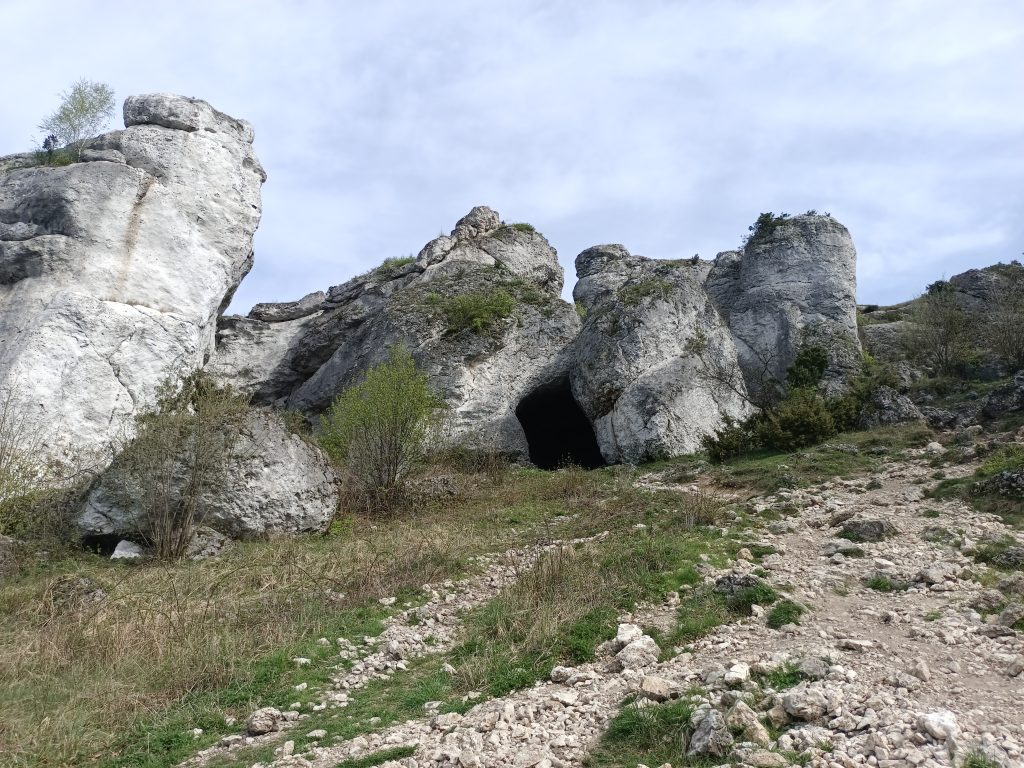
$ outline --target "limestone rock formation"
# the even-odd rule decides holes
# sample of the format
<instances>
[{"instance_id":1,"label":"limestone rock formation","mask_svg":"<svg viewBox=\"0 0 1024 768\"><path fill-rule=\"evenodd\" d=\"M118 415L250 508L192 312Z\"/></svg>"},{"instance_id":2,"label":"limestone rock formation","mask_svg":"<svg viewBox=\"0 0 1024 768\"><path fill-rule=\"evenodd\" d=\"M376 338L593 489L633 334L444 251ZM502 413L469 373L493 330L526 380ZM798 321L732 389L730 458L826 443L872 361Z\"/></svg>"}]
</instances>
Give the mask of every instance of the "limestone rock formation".
<instances>
[{"instance_id":1,"label":"limestone rock formation","mask_svg":"<svg viewBox=\"0 0 1024 768\"><path fill-rule=\"evenodd\" d=\"M337 480L328 461L320 449L287 429L278 414L265 410L253 410L249 415L237 447L238 460L232 467L226 482L202 499L205 515L201 523L236 538L251 538L268 534L323 531L330 523L338 507ZM141 510L123 504L117 490L120 470L117 460L97 482L91 491L79 520L79 527L85 536L115 536L138 538L147 525Z\"/></svg>"},{"instance_id":2,"label":"limestone rock formation","mask_svg":"<svg viewBox=\"0 0 1024 768\"><path fill-rule=\"evenodd\" d=\"M165 94L128 97L124 107L125 128L87 141L80 161L64 167L15 167L24 163L0 163L0 387L14 390L50 456L104 447L121 431L139 406L149 402L160 380L202 365L213 348L216 320L252 263L252 239L260 217L260 187L266 177L252 149L253 131L248 124L222 114L203 101Z\"/></svg>"},{"instance_id":3,"label":"limestone rock formation","mask_svg":"<svg viewBox=\"0 0 1024 768\"><path fill-rule=\"evenodd\" d=\"M632 255L621 245L603 245L586 250L576 258L578 281L573 294L586 319L575 344L571 380L574 395L594 427L605 460L636 462L699 450L701 438L721 426L725 415L740 419L751 413L742 376L737 375L737 351L728 329L703 287L710 264L688 260L670 263Z\"/></svg>"},{"instance_id":4,"label":"limestone rock formation","mask_svg":"<svg viewBox=\"0 0 1024 768\"><path fill-rule=\"evenodd\" d=\"M329 290L323 298L315 295L287 305L259 305L247 318L229 317L222 319L216 353L208 369L216 376L240 385L258 401L315 415L325 410L335 396L372 365L385 361L392 346L404 343L450 409L451 435L484 443L508 453L525 456L529 449L516 409L527 395L546 388L558 390L567 382L569 361L566 349L580 326L573 308L560 299L563 277L554 248L528 225L505 225L494 210L477 206L451 232L428 243L414 260L395 260Z\"/></svg>"},{"instance_id":5,"label":"limestone rock formation","mask_svg":"<svg viewBox=\"0 0 1024 768\"><path fill-rule=\"evenodd\" d=\"M825 347L831 360L823 383L827 395L841 394L850 378L860 369L860 344L857 331L856 304L856 252L848 230L832 217L808 214L776 221L769 231L752 237L742 250L719 253L707 280L706 289L733 334L747 386L756 396L768 379L783 380L801 344L809 343Z\"/></svg>"}]
</instances>

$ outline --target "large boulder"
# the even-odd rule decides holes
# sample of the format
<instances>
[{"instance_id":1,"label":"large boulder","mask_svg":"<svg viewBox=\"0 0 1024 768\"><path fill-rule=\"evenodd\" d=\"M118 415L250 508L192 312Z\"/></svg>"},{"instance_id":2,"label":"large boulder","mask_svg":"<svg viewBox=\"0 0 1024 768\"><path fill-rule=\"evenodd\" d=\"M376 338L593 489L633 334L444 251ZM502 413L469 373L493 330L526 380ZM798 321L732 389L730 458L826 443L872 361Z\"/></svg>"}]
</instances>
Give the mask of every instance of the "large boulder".
<instances>
[{"instance_id":1,"label":"large boulder","mask_svg":"<svg viewBox=\"0 0 1024 768\"><path fill-rule=\"evenodd\" d=\"M252 127L217 111L204 101L165 94L128 97L124 106L125 128L85 142L81 161L62 167L21 167L0 172L0 388L12 389L49 457L103 448L122 432L138 408L151 402L161 380L201 366L213 349L217 319L252 263L252 239L260 217L260 188L266 176L252 149Z\"/></svg>"},{"instance_id":2,"label":"large boulder","mask_svg":"<svg viewBox=\"0 0 1024 768\"><path fill-rule=\"evenodd\" d=\"M849 231L832 217L810 214L775 220L772 226L750 238L742 250L719 253L707 278L706 289L733 334L746 383L752 394L757 396L773 381L785 381L787 371L802 345L824 346L830 359L822 385L827 395L843 393L850 379L860 371L861 353L856 314L856 253Z\"/></svg>"},{"instance_id":3,"label":"large boulder","mask_svg":"<svg viewBox=\"0 0 1024 768\"><path fill-rule=\"evenodd\" d=\"M442 235L426 245L415 259L388 261L372 271L329 289L322 300L308 298L285 306L261 305L248 316L223 318L215 354L208 370L225 381L238 383L259 402L298 410L312 417L328 408L334 397L370 367L386 360L393 345L405 345L450 409L449 430L453 439L483 443L512 455L526 456L529 449L516 409L524 398L539 390L558 387L568 379L569 357L565 350L578 331L579 320L573 308L559 297L564 277L555 252L544 237L527 225L504 225L495 211L479 206L458 222L451 235Z\"/></svg>"},{"instance_id":4,"label":"large boulder","mask_svg":"<svg viewBox=\"0 0 1024 768\"><path fill-rule=\"evenodd\" d=\"M203 496L204 517L197 522L236 538L252 538L272 534L324 531L330 523L338 507L337 480L326 457L317 446L290 431L276 412L256 409L249 413L234 452L237 458L231 465L225 482ZM143 512L124 501L122 469L117 460L93 486L79 519L79 526L84 536L138 538L148 525ZM185 476L178 476L176 490L185 483Z\"/></svg>"},{"instance_id":5,"label":"large boulder","mask_svg":"<svg viewBox=\"0 0 1024 768\"><path fill-rule=\"evenodd\" d=\"M602 454L607 461L637 462L699 450L702 438L721 426L726 415L740 420L751 413L731 334L703 288L710 264L693 260L661 261L631 255L622 245L605 245L587 249L576 258L577 283L573 295L585 318L574 348L574 360L571 377L573 394L594 426Z\"/></svg>"}]
</instances>

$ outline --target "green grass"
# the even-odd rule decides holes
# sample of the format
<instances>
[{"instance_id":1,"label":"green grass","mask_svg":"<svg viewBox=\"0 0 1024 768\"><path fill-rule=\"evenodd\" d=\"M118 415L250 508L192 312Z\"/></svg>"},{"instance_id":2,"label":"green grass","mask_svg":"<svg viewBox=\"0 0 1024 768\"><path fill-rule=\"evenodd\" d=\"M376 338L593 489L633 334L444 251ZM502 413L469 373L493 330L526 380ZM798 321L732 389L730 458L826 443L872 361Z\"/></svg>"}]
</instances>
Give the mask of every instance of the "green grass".
<instances>
[{"instance_id":1,"label":"green grass","mask_svg":"<svg viewBox=\"0 0 1024 768\"><path fill-rule=\"evenodd\" d=\"M495 231L494 235L499 236L504 233L512 231L514 232L533 233L537 232L536 228L531 224L524 222L518 222L516 223L504 224Z\"/></svg>"},{"instance_id":2,"label":"green grass","mask_svg":"<svg viewBox=\"0 0 1024 768\"><path fill-rule=\"evenodd\" d=\"M534 568L523 574L517 582L467 620L467 641L452 654L451 663L457 668L460 690L479 690L498 697L547 677L556 664L577 664L592 660L596 645L615 636L618 615L642 601L660 602L668 592L699 579L694 568L702 554L716 553L722 561L736 548L736 542L710 536L702 530L691 529L685 512L674 521L662 519L660 530L631 530L615 534L598 543L559 549L545 555ZM735 613L727 611L717 616L718 623L730 619ZM714 620L704 613L705 622Z\"/></svg>"},{"instance_id":3,"label":"green grass","mask_svg":"<svg viewBox=\"0 0 1024 768\"><path fill-rule=\"evenodd\" d=\"M465 712L476 702L462 702L462 694L456 690L454 678L442 669L445 659L442 655L420 657L408 663L408 669L370 682L362 688L350 691L348 707L310 713L310 717L303 722L301 732L293 731L290 736L295 742L296 751L301 751L312 741L306 734L312 730L323 729L327 734L317 742L330 743L335 740L349 740L357 736L381 730L404 721L423 717L426 712L424 705L429 702L442 702L436 713ZM371 718L380 718L371 723Z\"/></svg>"},{"instance_id":4,"label":"green grass","mask_svg":"<svg viewBox=\"0 0 1024 768\"><path fill-rule=\"evenodd\" d=\"M954 479L945 479L929 492L931 496L938 499L962 499L980 511L998 515L1007 524L1014 527L1024 529L1024 498L1000 494L988 489L985 483L1003 472L1014 472L1024 470L1024 446L1013 444L997 449L985 459L972 476Z\"/></svg>"},{"instance_id":5,"label":"green grass","mask_svg":"<svg viewBox=\"0 0 1024 768\"><path fill-rule=\"evenodd\" d=\"M1024 567L1014 567L1006 561L1005 555L1010 548L1024 546L1020 541L1009 535L1006 535L997 540L984 542L974 549L973 556L975 560L999 569L1008 571L1020 570Z\"/></svg>"},{"instance_id":6,"label":"green grass","mask_svg":"<svg viewBox=\"0 0 1024 768\"><path fill-rule=\"evenodd\" d=\"M1000 768L999 763L985 756L983 753L975 751L968 754L962 764L962 768Z\"/></svg>"},{"instance_id":7,"label":"green grass","mask_svg":"<svg viewBox=\"0 0 1024 768\"><path fill-rule=\"evenodd\" d=\"M684 737L688 734L690 718L693 712L693 705L685 698L655 706L645 706L637 702L626 703L616 717L612 719L598 744L587 758L585 764L591 768L620 768L641 763L652 766L670 763L674 766L701 765L682 758L681 748Z\"/></svg>"},{"instance_id":8,"label":"green grass","mask_svg":"<svg viewBox=\"0 0 1024 768\"><path fill-rule=\"evenodd\" d=\"M865 586L873 590L886 593L891 593L908 589L910 585L904 582L892 579L885 575L877 574L865 580Z\"/></svg>"},{"instance_id":9,"label":"green grass","mask_svg":"<svg viewBox=\"0 0 1024 768\"><path fill-rule=\"evenodd\" d=\"M917 425L902 427L892 427L862 432L847 433L836 436L829 443L793 452L762 450L709 467L706 471L721 485L734 488L745 488L757 493L771 493L781 489L810 487L837 477L850 478L876 473L887 458L909 447L918 447L928 442L933 435L930 429ZM683 466L696 462L695 458L682 458L668 463ZM858 449L855 454L831 446L839 444L852 445ZM874 449L886 449L886 454L873 453Z\"/></svg>"},{"instance_id":10,"label":"green grass","mask_svg":"<svg viewBox=\"0 0 1024 768\"><path fill-rule=\"evenodd\" d=\"M807 678L798 668L794 663L790 662L783 665L760 677L762 683L776 691L782 691L794 687Z\"/></svg>"},{"instance_id":11,"label":"green grass","mask_svg":"<svg viewBox=\"0 0 1024 768\"><path fill-rule=\"evenodd\" d=\"M666 301L671 292L673 287L671 283L665 280L653 278L649 278L632 283L627 283L618 289L617 296L620 302L627 306L637 306L646 298L656 297Z\"/></svg>"},{"instance_id":12,"label":"green grass","mask_svg":"<svg viewBox=\"0 0 1024 768\"><path fill-rule=\"evenodd\" d=\"M371 768L385 762L399 760L406 757L412 757L415 753L416 747L396 747L368 755L361 758L348 760L342 762L337 764L336 768Z\"/></svg>"},{"instance_id":13,"label":"green grass","mask_svg":"<svg viewBox=\"0 0 1024 768\"><path fill-rule=\"evenodd\" d=\"M379 266L375 268L374 274L387 280L391 279L397 275L401 268L410 264L415 263L416 258L411 255L406 257L398 257L385 259Z\"/></svg>"},{"instance_id":14,"label":"green grass","mask_svg":"<svg viewBox=\"0 0 1024 768\"><path fill-rule=\"evenodd\" d=\"M432 302L440 306L446 320L448 333L453 334L464 332L486 335L494 331L499 322L511 316L516 306L516 299L505 288L494 288L486 291L464 293L446 297L433 294Z\"/></svg>"},{"instance_id":15,"label":"green grass","mask_svg":"<svg viewBox=\"0 0 1024 768\"><path fill-rule=\"evenodd\" d=\"M777 629L787 624L798 624L800 619L806 610L803 606L788 599L781 601L772 608L767 617L767 626L774 629Z\"/></svg>"}]
</instances>

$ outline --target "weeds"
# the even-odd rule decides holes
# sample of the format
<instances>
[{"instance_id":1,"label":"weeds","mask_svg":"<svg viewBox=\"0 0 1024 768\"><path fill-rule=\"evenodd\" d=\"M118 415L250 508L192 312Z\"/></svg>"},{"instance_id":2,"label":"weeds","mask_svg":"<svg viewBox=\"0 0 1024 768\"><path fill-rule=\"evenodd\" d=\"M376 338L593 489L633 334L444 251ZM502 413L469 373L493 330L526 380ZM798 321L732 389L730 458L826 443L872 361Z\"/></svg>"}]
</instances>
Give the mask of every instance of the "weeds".
<instances>
[{"instance_id":1,"label":"weeds","mask_svg":"<svg viewBox=\"0 0 1024 768\"><path fill-rule=\"evenodd\" d=\"M782 600L772 608L767 617L767 626L773 629L778 629L783 626L789 624L798 624L800 619L807 610L803 606L790 600Z\"/></svg>"}]
</instances>

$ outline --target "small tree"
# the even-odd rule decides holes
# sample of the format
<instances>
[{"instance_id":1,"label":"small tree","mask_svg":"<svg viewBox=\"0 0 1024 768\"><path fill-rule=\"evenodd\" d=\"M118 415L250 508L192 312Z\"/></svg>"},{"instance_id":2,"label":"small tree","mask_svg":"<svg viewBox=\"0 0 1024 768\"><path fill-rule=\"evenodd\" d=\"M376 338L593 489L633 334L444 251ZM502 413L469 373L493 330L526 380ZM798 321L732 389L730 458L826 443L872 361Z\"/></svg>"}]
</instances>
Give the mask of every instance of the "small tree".
<instances>
[{"instance_id":1,"label":"small tree","mask_svg":"<svg viewBox=\"0 0 1024 768\"><path fill-rule=\"evenodd\" d=\"M100 132L113 115L115 106L113 89L105 84L83 79L73 84L71 88L61 94L61 103L58 109L40 123L39 129L45 133L53 148L58 142L66 146L76 146L78 158L80 159L84 140Z\"/></svg>"},{"instance_id":2,"label":"small tree","mask_svg":"<svg viewBox=\"0 0 1024 768\"><path fill-rule=\"evenodd\" d=\"M970 318L959 305L953 286L946 281L938 281L929 285L926 292L919 300L911 315L911 323L904 342L910 358L933 368L936 374L949 376L960 373L970 361L974 353L974 332Z\"/></svg>"},{"instance_id":3,"label":"small tree","mask_svg":"<svg viewBox=\"0 0 1024 768\"><path fill-rule=\"evenodd\" d=\"M21 535L32 522L28 519L34 497L44 485L46 467L39 457L39 436L33 429L12 389L0 390L0 534Z\"/></svg>"},{"instance_id":4,"label":"small tree","mask_svg":"<svg viewBox=\"0 0 1024 768\"><path fill-rule=\"evenodd\" d=\"M247 401L229 388L217 385L208 374L198 371L177 384L169 379L162 387L155 407L139 414L135 419L136 433L117 460L110 480L117 501L133 512L140 534L151 543L160 558L175 559L185 554L196 527L202 524L207 514L206 500L209 493L221 485L239 458L237 446L248 412Z\"/></svg>"},{"instance_id":5,"label":"small tree","mask_svg":"<svg viewBox=\"0 0 1024 768\"><path fill-rule=\"evenodd\" d=\"M986 345L999 362L1013 370L1024 369L1024 268L1018 264L1012 264L1000 270L1000 281L984 319L984 331Z\"/></svg>"},{"instance_id":6,"label":"small tree","mask_svg":"<svg viewBox=\"0 0 1024 768\"><path fill-rule=\"evenodd\" d=\"M371 368L361 380L338 395L321 421L321 443L330 456L344 464L350 482L371 502L385 507L405 476L424 456L428 440L438 425L442 402L430 391L426 376L418 371L410 354L404 347L398 346L390 351L389 361Z\"/></svg>"}]
</instances>

